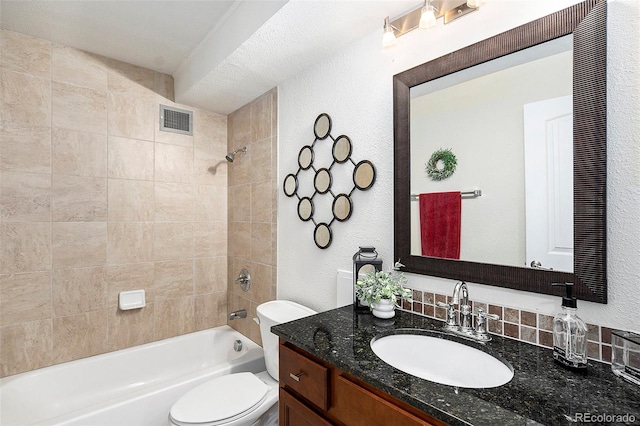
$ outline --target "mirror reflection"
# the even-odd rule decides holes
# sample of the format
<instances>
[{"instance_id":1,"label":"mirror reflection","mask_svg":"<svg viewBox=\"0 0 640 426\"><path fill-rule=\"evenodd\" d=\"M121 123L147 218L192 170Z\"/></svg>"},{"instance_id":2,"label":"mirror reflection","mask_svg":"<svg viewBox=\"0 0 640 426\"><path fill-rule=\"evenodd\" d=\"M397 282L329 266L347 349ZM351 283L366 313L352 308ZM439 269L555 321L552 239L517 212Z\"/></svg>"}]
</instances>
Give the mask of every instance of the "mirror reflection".
<instances>
[{"instance_id":1,"label":"mirror reflection","mask_svg":"<svg viewBox=\"0 0 640 426\"><path fill-rule=\"evenodd\" d=\"M294 195L295 195L297 189L298 183L296 176L292 174L290 174L286 176L284 181L283 188L285 195L289 196L290 197Z\"/></svg>"},{"instance_id":2,"label":"mirror reflection","mask_svg":"<svg viewBox=\"0 0 640 426\"><path fill-rule=\"evenodd\" d=\"M299 151L298 162L299 166L302 170L306 170L312 165L314 157L314 152L310 146L305 146Z\"/></svg>"},{"instance_id":3,"label":"mirror reflection","mask_svg":"<svg viewBox=\"0 0 640 426\"><path fill-rule=\"evenodd\" d=\"M330 189L332 180L331 175L327 169L321 167L316 173L314 180L314 187L318 193L323 194L327 192Z\"/></svg>"},{"instance_id":4,"label":"mirror reflection","mask_svg":"<svg viewBox=\"0 0 640 426\"><path fill-rule=\"evenodd\" d=\"M363 160L357 164L354 170L353 174L353 178L354 184L358 189L362 190L366 190L372 187L375 181L375 169L372 163L367 160Z\"/></svg>"},{"instance_id":5,"label":"mirror reflection","mask_svg":"<svg viewBox=\"0 0 640 426\"><path fill-rule=\"evenodd\" d=\"M346 221L350 217L352 209L351 201L347 194L340 194L334 199L332 208L335 219L339 221Z\"/></svg>"},{"instance_id":6,"label":"mirror reflection","mask_svg":"<svg viewBox=\"0 0 640 426\"><path fill-rule=\"evenodd\" d=\"M328 225L324 223L321 223L316 226L314 233L314 239L315 243L319 248L323 249L328 247L331 243L332 236L331 231Z\"/></svg>"},{"instance_id":7,"label":"mirror reflection","mask_svg":"<svg viewBox=\"0 0 640 426\"><path fill-rule=\"evenodd\" d=\"M313 204L310 198L304 197L299 200L298 207L298 216L302 221L306 221L310 220L313 214Z\"/></svg>"},{"instance_id":8,"label":"mirror reflection","mask_svg":"<svg viewBox=\"0 0 640 426\"><path fill-rule=\"evenodd\" d=\"M462 198L459 216L450 219L459 221L459 259L477 262L524 267L534 261L543 268L573 272L573 190L572 77L573 71L572 35L564 37L410 88L410 187L416 201L411 201L411 254L419 256L424 253L421 232L429 224L421 223L420 210L430 209L429 200L417 200L419 194L426 194L481 189L483 196L478 198ZM434 152L442 148L451 149L457 159L456 173L443 180L432 180L425 171L425 164Z\"/></svg>"},{"instance_id":9,"label":"mirror reflection","mask_svg":"<svg viewBox=\"0 0 640 426\"><path fill-rule=\"evenodd\" d=\"M322 112L316 119L314 126L314 133L317 139L324 139L328 137L331 130L331 120L328 114Z\"/></svg>"},{"instance_id":10,"label":"mirror reflection","mask_svg":"<svg viewBox=\"0 0 640 426\"><path fill-rule=\"evenodd\" d=\"M351 154L352 147L350 139L346 136L343 135L338 137L333 146L333 156L334 160L338 163L342 163L346 162L349 158Z\"/></svg>"}]
</instances>

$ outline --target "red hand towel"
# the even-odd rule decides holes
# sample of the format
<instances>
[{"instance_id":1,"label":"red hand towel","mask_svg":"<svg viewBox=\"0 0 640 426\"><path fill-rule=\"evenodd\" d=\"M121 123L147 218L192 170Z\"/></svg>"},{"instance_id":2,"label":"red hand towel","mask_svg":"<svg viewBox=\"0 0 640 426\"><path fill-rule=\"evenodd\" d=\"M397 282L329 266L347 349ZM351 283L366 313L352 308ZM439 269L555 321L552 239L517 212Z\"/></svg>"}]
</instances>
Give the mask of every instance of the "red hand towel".
<instances>
[{"instance_id":1,"label":"red hand towel","mask_svg":"<svg viewBox=\"0 0 640 426\"><path fill-rule=\"evenodd\" d=\"M461 192L456 192L428 193L419 195L422 254L424 256L453 259L460 259L460 253L461 205Z\"/></svg>"}]
</instances>

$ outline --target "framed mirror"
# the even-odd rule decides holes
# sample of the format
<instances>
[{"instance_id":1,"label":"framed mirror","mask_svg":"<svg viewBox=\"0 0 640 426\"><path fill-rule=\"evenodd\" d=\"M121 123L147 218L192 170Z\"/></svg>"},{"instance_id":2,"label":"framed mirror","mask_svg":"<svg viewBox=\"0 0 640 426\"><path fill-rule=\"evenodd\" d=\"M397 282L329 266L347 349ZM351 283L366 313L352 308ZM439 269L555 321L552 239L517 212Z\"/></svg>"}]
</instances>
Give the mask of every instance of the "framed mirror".
<instances>
[{"instance_id":1,"label":"framed mirror","mask_svg":"<svg viewBox=\"0 0 640 426\"><path fill-rule=\"evenodd\" d=\"M394 257L406 265L404 271L546 294L560 294L550 283L557 282L573 282L576 295L579 299L607 303L606 248L606 0L588 0L398 74L394 78L394 184L395 188L394 227ZM420 230L411 219L413 187L416 168L425 166L411 162L412 154L420 150L432 151L449 147L446 133L438 138L426 132L418 138L411 132L416 123L412 101L416 92L431 84L439 86L426 92L440 91L450 86L447 80L455 80L461 73L489 67L496 61L503 61L512 54L519 54L538 49L548 42L568 38L572 47L570 62L573 69L571 73L572 131L569 148L573 148L569 204L573 206L572 267L565 271L533 268L526 264L525 257L508 262L500 256L485 259L471 256L457 260L423 256L411 249L411 241ZM526 237L518 234L509 241L500 239L499 206L493 206L475 223L475 227L486 232L482 239L493 240L493 244L525 244ZM462 211L471 210L465 203L489 203L498 198L500 187L476 187L476 183L470 180L469 187L456 188L461 191L483 190L481 199L463 201ZM465 145L472 146L476 141L470 138L457 142L455 151L460 161L454 177L461 175L478 159L464 153ZM477 131L473 116L454 109L461 103L452 102L452 114L459 114L456 118L460 127L471 126L470 132ZM496 114L496 119L503 121L492 134L495 141L501 137L508 114ZM503 160L508 165L525 163L521 156ZM482 92L464 88L475 99L483 96ZM464 247L466 229L462 226L460 246ZM496 167L489 167L484 163L485 173L496 173ZM523 102L518 100L521 108L515 115L522 116ZM521 193L528 192L523 181L520 185ZM519 80L520 85L529 85L531 81ZM509 181L513 178L499 176L498 180ZM416 144L431 143L426 149ZM510 135L507 140L514 146L513 139ZM482 252L493 251L490 245ZM441 113L445 103L439 102ZM437 192L439 188L435 187L429 192ZM514 221L525 221L522 216ZM496 230L491 229L498 221Z\"/></svg>"}]
</instances>

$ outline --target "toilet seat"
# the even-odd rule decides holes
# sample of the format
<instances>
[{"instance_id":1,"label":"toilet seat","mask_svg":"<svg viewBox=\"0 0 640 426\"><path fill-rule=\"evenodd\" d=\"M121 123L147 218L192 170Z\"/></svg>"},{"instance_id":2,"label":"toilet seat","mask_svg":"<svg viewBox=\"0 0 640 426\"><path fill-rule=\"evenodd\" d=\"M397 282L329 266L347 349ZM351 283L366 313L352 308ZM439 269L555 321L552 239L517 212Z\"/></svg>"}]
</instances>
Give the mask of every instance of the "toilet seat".
<instances>
[{"instance_id":1,"label":"toilet seat","mask_svg":"<svg viewBox=\"0 0 640 426\"><path fill-rule=\"evenodd\" d=\"M213 379L191 390L181 397L173 406L170 411L170 419L172 423L181 426L213 426L227 423L247 415L259 407L266 398L270 387L252 373L244 372L226 375Z\"/></svg>"}]
</instances>

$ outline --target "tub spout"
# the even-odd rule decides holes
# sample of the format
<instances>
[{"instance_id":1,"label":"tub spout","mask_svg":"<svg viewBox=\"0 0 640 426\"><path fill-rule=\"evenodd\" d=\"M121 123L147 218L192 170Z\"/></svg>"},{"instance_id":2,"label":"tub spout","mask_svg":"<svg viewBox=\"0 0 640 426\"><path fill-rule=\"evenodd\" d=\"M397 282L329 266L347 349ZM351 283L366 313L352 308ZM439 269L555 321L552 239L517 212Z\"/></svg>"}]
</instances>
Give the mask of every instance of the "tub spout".
<instances>
[{"instance_id":1,"label":"tub spout","mask_svg":"<svg viewBox=\"0 0 640 426\"><path fill-rule=\"evenodd\" d=\"M243 310L234 311L229 314L229 320L232 320L240 318L246 318L247 316L247 312L245 309L241 309Z\"/></svg>"}]
</instances>

